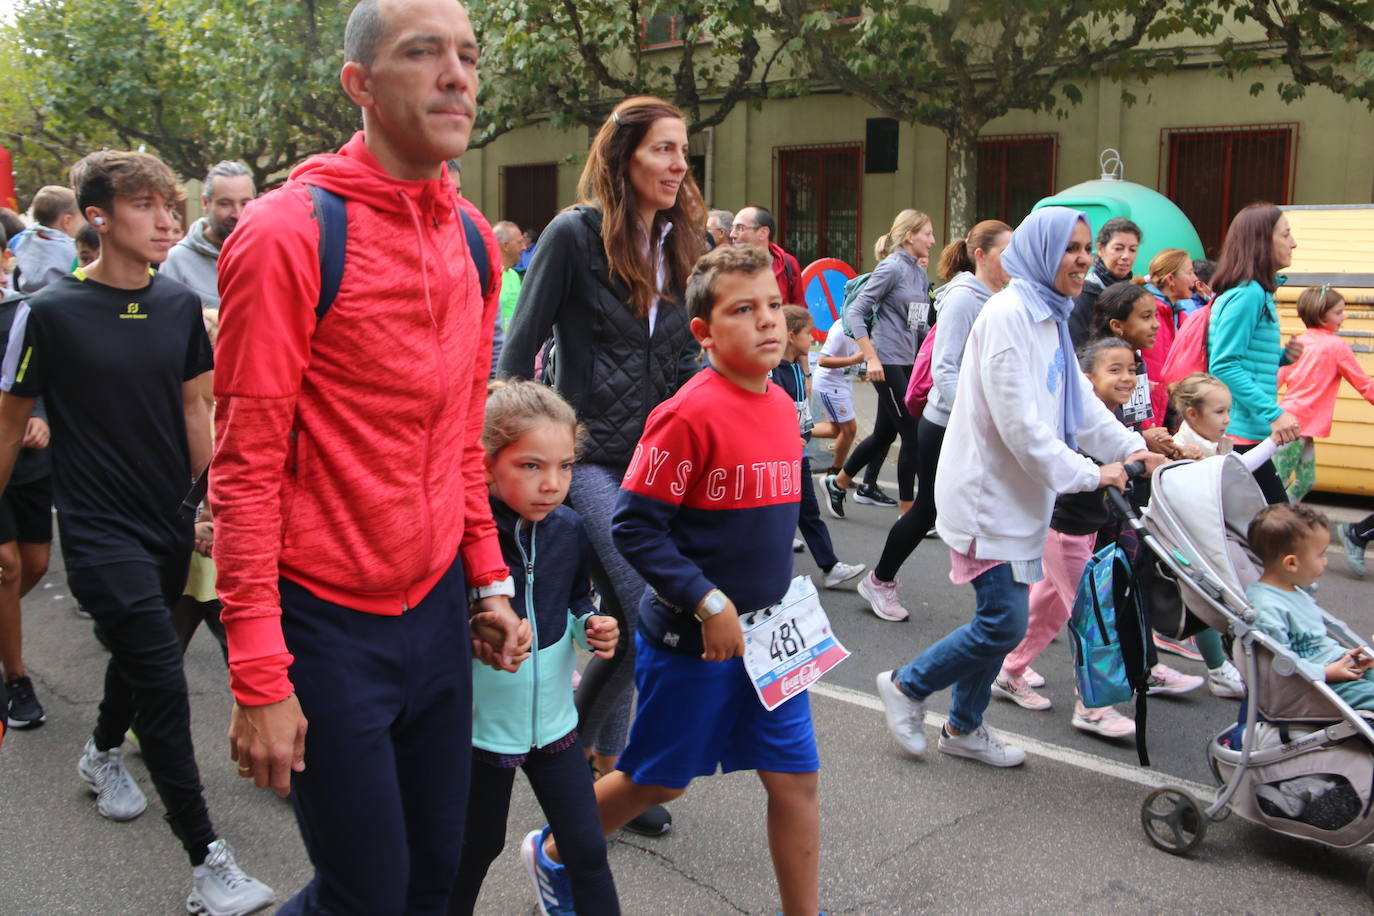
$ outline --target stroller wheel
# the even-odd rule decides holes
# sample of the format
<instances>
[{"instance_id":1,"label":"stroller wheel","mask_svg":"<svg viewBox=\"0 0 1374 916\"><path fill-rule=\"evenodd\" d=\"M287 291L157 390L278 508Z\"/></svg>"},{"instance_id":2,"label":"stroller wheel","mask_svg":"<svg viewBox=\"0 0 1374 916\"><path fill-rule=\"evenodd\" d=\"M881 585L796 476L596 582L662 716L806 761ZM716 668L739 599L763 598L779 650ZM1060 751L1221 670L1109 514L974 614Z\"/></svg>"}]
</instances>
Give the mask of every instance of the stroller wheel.
<instances>
[{"instance_id":1,"label":"stroller wheel","mask_svg":"<svg viewBox=\"0 0 1374 916\"><path fill-rule=\"evenodd\" d=\"M1206 833L1207 819L1199 802L1184 790L1173 787L1161 787L1148 795L1141 807L1141 823L1147 838L1158 848L1173 855L1185 855L1200 845Z\"/></svg>"}]
</instances>

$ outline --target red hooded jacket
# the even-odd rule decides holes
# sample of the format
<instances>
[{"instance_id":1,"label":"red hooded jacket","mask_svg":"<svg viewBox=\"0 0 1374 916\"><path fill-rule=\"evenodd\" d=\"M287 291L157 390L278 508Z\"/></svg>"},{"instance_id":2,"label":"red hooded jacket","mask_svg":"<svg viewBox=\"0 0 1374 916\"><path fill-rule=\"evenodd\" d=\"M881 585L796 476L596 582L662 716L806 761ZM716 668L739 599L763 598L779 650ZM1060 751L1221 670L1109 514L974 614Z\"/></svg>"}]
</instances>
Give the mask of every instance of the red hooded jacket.
<instances>
[{"instance_id":1,"label":"red hooded jacket","mask_svg":"<svg viewBox=\"0 0 1374 916\"><path fill-rule=\"evenodd\" d=\"M460 553L469 585L486 585L508 575L489 510L480 440L499 289L483 298L457 209L464 208L482 230L494 278L500 276L499 248L478 209L458 196L449 178L402 182L384 172L358 134L337 154L315 156L296 168L285 185L250 204L218 260L221 310L216 356L216 447L209 490L217 527L214 549L234 694L246 706L283 700L292 690L287 674L292 658L283 639L278 577L283 575L322 599L364 612L397 616L423 599ZM348 231L344 273L332 307L317 329L315 311L320 281L318 232L306 183L345 197Z\"/></svg>"}]
</instances>

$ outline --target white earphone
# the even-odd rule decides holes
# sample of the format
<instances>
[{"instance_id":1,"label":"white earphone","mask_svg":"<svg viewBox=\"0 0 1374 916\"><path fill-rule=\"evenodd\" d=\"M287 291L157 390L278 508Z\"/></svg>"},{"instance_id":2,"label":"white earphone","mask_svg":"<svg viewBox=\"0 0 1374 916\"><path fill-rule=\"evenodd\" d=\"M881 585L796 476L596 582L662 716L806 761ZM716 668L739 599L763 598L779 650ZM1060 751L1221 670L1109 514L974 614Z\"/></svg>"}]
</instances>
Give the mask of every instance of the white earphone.
<instances>
[{"instance_id":1,"label":"white earphone","mask_svg":"<svg viewBox=\"0 0 1374 916\"><path fill-rule=\"evenodd\" d=\"M103 217L99 216L94 216L92 219L92 223L97 226L104 225L105 221Z\"/></svg>"}]
</instances>

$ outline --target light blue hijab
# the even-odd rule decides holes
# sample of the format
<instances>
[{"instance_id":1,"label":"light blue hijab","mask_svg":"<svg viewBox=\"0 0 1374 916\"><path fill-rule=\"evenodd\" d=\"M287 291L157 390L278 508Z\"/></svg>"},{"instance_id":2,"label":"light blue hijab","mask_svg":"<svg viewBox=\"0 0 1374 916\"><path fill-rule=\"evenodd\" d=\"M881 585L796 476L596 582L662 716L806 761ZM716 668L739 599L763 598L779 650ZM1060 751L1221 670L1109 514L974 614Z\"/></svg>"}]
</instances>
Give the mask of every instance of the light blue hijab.
<instances>
[{"instance_id":1,"label":"light blue hijab","mask_svg":"<svg viewBox=\"0 0 1374 916\"><path fill-rule=\"evenodd\" d=\"M1074 300L1056 289L1055 278L1077 223L1081 221L1090 228L1085 214L1072 208L1050 206L1035 210L1015 229L1009 245L1002 255L1002 264L1012 279L1009 285L1016 289L1035 321L1056 320L1064 369L1061 385L1063 405L1063 438L1069 448L1077 448L1076 431L1084 417L1079 388L1071 374L1076 363L1067 320L1074 306Z\"/></svg>"}]
</instances>

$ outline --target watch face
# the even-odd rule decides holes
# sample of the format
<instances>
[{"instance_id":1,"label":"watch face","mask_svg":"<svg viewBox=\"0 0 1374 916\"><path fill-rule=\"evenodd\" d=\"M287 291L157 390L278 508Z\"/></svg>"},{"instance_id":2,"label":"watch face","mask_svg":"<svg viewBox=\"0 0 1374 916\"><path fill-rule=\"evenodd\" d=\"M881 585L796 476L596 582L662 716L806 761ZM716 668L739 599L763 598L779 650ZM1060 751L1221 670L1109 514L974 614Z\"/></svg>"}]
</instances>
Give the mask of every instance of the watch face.
<instances>
[{"instance_id":1,"label":"watch face","mask_svg":"<svg viewBox=\"0 0 1374 916\"><path fill-rule=\"evenodd\" d=\"M712 615L717 614L723 611L728 603L726 598L723 593L716 591L709 595L705 602L705 609Z\"/></svg>"}]
</instances>

